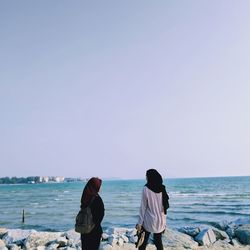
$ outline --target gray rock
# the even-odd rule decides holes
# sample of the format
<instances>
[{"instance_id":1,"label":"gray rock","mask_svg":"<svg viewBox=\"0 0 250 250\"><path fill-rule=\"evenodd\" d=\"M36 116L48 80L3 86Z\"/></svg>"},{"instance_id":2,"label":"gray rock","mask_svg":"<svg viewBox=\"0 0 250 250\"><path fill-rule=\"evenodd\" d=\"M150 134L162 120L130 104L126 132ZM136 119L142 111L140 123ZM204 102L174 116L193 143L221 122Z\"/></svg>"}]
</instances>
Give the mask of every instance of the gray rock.
<instances>
[{"instance_id":1,"label":"gray rock","mask_svg":"<svg viewBox=\"0 0 250 250\"><path fill-rule=\"evenodd\" d=\"M121 236L119 235L125 235L127 233L128 229L126 228L114 228L112 229L111 229L110 233L113 234Z\"/></svg>"},{"instance_id":2,"label":"gray rock","mask_svg":"<svg viewBox=\"0 0 250 250\"><path fill-rule=\"evenodd\" d=\"M237 226L245 225L250 224L250 219L248 218L241 218L239 219L238 219L230 223L230 224L228 225L233 224Z\"/></svg>"},{"instance_id":3,"label":"gray rock","mask_svg":"<svg viewBox=\"0 0 250 250\"><path fill-rule=\"evenodd\" d=\"M5 246L5 242L4 241L0 239L0 248L6 247Z\"/></svg>"},{"instance_id":4,"label":"gray rock","mask_svg":"<svg viewBox=\"0 0 250 250\"><path fill-rule=\"evenodd\" d=\"M128 229L126 235L129 241L129 242L134 243L137 241L138 237L136 235L137 230L135 229Z\"/></svg>"},{"instance_id":5,"label":"gray rock","mask_svg":"<svg viewBox=\"0 0 250 250\"><path fill-rule=\"evenodd\" d=\"M44 246L40 246L36 247L36 250L45 250L46 247Z\"/></svg>"},{"instance_id":6,"label":"gray rock","mask_svg":"<svg viewBox=\"0 0 250 250\"><path fill-rule=\"evenodd\" d=\"M59 247L64 247L68 245L68 240L64 237L59 237L61 238L57 238L55 243L59 244Z\"/></svg>"},{"instance_id":7,"label":"gray rock","mask_svg":"<svg viewBox=\"0 0 250 250\"><path fill-rule=\"evenodd\" d=\"M109 244L113 246L115 246L117 243L118 242L117 235L113 234L110 236L109 235L108 242Z\"/></svg>"},{"instance_id":8,"label":"gray rock","mask_svg":"<svg viewBox=\"0 0 250 250\"><path fill-rule=\"evenodd\" d=\"M57 250L59 248L59 244L55 243L49 245L44 249L47 250Z\"/></svg>"},{"instance_id":9,"label":"gray rock","mask_svg":"<svg viewBox=\"0 0 250 250\"><path fill-rule=\"evenodd\" d=\"M234 247L226 240L219 240L214 243L213 243L212 247L213 245L213 249L233 249Z\"/></svg>"},{"instance_id":10,"label":"gray rock","mask_svg":"<svg viewBox=\"0 0 250 250\"><path fill-rule=\"evenodd\" d=\"M230 242L230 244L234 246L234 247L238 247L238 249L241 245L237 239L232 239Z\"/></svg>"},{"instance_id":11,"label":"gray rock","mask_svg":"<svg viewBox=\"0 0 250 250\"><path fill-rule=\"evenodd\" d=\"M128 243L129 241L128 237L124 235L122 235L121 238L123 239L124 243Z\"/></svg>"},{"instance_id":12,"label":"gray rock","mask_svg":"<svg viewBox=\"0 0 250 250\"><path fill-rule=\"evenodd\" d=\"M119 245L117 246L121 246L120 247L124 245L124 242L122 238L120 237L118 240L117 244Z\"/></svg>"},{"instance_id":13,"label":"gray rock","mask_svg":"<svg viewBox=\"0 0 250 250\"><path fill-rule=\"evenodd\" d=\"M226 230L226 232L231 240L232 239L235 237L235 232L236 226L234 227L228 227Z\"/></svg>"},{"instance_id":14,"label":"gray rock","mask_svg":"<svg viewBox=\"0 0 250 250\"><path fill-rule=\"evenodd\" d=\"M66 231L62 236L66 237L69 241L69 244L73 246L74 245L76 245L80 243L80 234L76 232L75 231L73 228L72 230Z\"/></svg>"},{"instance_id":15,"label":"gray rock","mask_svg":"<svg viewBox=\"0 0 250 250\"><path fill-rule=\"evenodd\" d=\"M212 229L211 228L209 229L204 229L194 238L199 244L200 245L205 246L209 246L209 245L214 243L216 241L216 237Z\"/></svg>"},{"instance_id":16,"label":"gray rock","mask_svg":"<svg viewBox=\"0 0 250 250\"><path fill-rule=\"evenodd\" d=\"M228 221L224 220L222 221L221 221L217 223L216 222L216 227L220 229L221 230L225 231L229 223Z\"/></svg>"},{"instance_id":17,"label":"gray rock","mask_svg":"<svg viewBox=\"0 0 250 250\"><path fill-rule=\"evenodd\" d=\"M0 250L8 250L8 248L7 247L4 247L0 248Z\"/></svg>"},{"instance_id":18,"label":"gray rock","mask_svg":"<svg viewBox=\"0 0 250 250\"><path fill-rule=\"evenodd\" d=\"M135 236L137 231L134 227L134 229L128 229L126 233L126 236L129 237L132 235L134 236L134 234Z\"/></svg>"},{"instance_id":19,"label":"gray rock","mask_svg":"<svg viewBox=\"0 0 250 250\"><path fill-rule=\"evenodd\" d=\"M135 235L131 235L129 238L129 242L134 243L136 243L138 239L139 238Z\"/></svg>"},{"instance_id":20,"label":"gray rock","mask_svg":"<svg viewBox=\"0 0 250 250\"><path fill-rule=\"evenodd\" d=\"M230 240L228 234L225 232L215 228L212 228L213 231L216 237L216 240L226 240L228 243Z\"/></svg>"},{"instance_id":21,"label":"gray rock","mask_svg":"<svg viewBox=\"0 0 250 250\"><path fill-rule=\"evenodd\" d=\"M25 247L28 249L35 248L39 246L44 246L48 245L52 242L56 242L57 239L61 237L62 233L58 232L33 232L35 233L31 233L26 239L24 243Z\"/></svg>"},{"instance_id":22,"label":"gray rock","mask_svg":"<svg viewBox=\"0 0 250 250\"><path fill-rule=\"evenodd\" d=\"M29 230L13 229L9 229L6 234L2 238L6 244L7 245L14 243L18 245L22 244L23 241L32 233L37 232L34 230Z\"/></svg>"},{"instance_id":23,"label":"gray rock","mask_svg":"<svg viewBox=\"0 0 250 250\"><path fill-rule=\"evenodd\" d=\"M102 236L102 240L106 241L107 240L108 240L109 235L107 233L103 233Z\"/></svg>"},{"instance_id":24,"label":"gray rock","mask_svg":"<svg viewBox=\"0 0 250 250\"><path fill-rule=\"evenodd\" d=\"M200 231L201 231L199 227L183 227L177 230L180 231L178 232L184 233L192 237L194 237L200 233Z\"/></svg>"},{"instance_id":25,"label":"gray rock","mask_svg":"<svg viewBox=\"0 0 250 250\"><path fill-rule=\"evenodd\" d=\"M6 234L8 230L5 228L0 228L0 239L2 239L2 237Z\"/></svg>"},{"instance_id":26,"label":"gray rock","mask_svg":"<svg viewBox=\"0 0 250 250\"><path fill-rule=\"evenodd\" d=\"M105 243L101 243L100 248L99 246L99 250L112 250L113 249L112 245Z\"/></svg>"},{"instance_id":27,"label":"gray rock","mask_svg":"<svg viewBox=\"0 0 250 250\"><path fill-rule=\"evenodd\" d=\"M82 250L81 243L78 244L74 246L71 246L71 247L76 249L77 250Z\"/></svg>"},{"instance_id":28,"label":"gray rock","mask_svg":"<svg viewBox=\"0 0 250 250\"><path fill-rule=\"evenodd\" d=\"M20 250L21 248L22 247L15 245L17 244L9 244L8 247L9 250Z\"/></svg>"},{"instance_id":29,"label":"gray rock","mask_svg":"<svg viewBox=\"0 0 250 250\"><path fill-rule=\"evenodd\" d=\"M239 226L235 231L235 234L236 236L242 244L246 245L250 245L250 224L246 225Z\"/></svg>"},{"instance_id":30,"label":"gray rock","mask_svg":"<svg viewBox=\"0 0 250 250\"><path fill-rule=\"evenodd\" d=\"M77 248L74 248L67 246L59 249L62 250L75 250Z\"/></svg>"},{"instance_id":31,"label":"gray rock","mask_svg":"<svg viewBox=\"0 0 250 250\"><path fill-rule=\"evenodd\" d=\"M165 247L172 247L178 249L189 248L197 248L198 244L198 243L193 240L189 235L184 234L177 231L172 230L168 228L165 231L165 232L162 237L162 240Z\"/></svg>"}]
</instances>

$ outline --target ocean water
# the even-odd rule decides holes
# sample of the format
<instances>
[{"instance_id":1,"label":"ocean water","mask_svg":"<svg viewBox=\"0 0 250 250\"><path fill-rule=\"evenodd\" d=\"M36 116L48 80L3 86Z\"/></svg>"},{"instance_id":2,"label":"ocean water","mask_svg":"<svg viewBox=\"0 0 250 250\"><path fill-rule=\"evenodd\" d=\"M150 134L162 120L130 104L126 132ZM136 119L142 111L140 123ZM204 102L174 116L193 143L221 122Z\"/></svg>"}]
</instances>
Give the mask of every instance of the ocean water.
<instances>
[{"instance_id":1,"label":"ocean water","mask_svg":"<svg viewBox=\"0 0 250 250\"><path fill-rule=\"evenodd\" d=\"M166 179L164 182L170 197L170 209L168 210L167 223L170 228L177 228L188 225L198 225L202 224L211 225L215 225L219 222L226 221L233 221L240 218L250 218L250 177L219 177L217 178L199 178L177 179ZM74 228L75 216L79 210L81 194L85 183L58 183L11 185L0 185L0 227L12 228L33 229L45 231L62 231ZM142 189L145 184L145 180L116 180L114 181L104 181L100 193L105 205L105 216L102 224L104 228L113 227L134 227L137 221ZM22 223L22 210L25 209L25 223Z\"/></svg>"}]
</instances>

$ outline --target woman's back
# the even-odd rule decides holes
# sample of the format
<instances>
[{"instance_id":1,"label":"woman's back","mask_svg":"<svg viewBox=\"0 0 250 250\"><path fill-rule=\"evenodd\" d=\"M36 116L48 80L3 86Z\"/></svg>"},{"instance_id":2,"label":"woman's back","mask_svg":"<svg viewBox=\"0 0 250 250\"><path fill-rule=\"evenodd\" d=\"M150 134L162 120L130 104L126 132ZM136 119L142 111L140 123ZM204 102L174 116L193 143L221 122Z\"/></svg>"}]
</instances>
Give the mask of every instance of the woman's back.
<instances>
[{"instance_id":1,"label":"woman's back","mask_svg":"<svg viewBox=\"0 0 250 250\"><path fill-rule=\"evenodd\" d=\"M162 202L162 192L157 193L150 190L146 185L143 189L143 197L142 197L144 205L140 208L145 210L144 215L143 226L146 230L150 232L159 233L163 231L165 229L166 225L166 216L164 213Z\"/></svg>"}]
</instances>

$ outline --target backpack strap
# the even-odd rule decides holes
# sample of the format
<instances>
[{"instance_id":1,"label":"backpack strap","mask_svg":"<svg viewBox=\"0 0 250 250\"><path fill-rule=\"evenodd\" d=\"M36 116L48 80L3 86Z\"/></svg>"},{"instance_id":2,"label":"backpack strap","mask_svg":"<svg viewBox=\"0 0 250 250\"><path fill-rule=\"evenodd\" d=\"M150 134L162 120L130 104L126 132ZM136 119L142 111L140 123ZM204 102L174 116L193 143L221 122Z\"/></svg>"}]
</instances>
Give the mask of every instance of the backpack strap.
<instances>
[{"instance_id":1,"label":"backpack strap","mask_svg":"<svg viewBox=\"0 0 250 250\"><path fill-rule=\"evenodd\" d=\"M81 211L83 209L91 206L96 197L97 196L93 196L90 201L88 205L85 207L84 208L81 204L80 209Z\"/></svg>"}]
</instances>

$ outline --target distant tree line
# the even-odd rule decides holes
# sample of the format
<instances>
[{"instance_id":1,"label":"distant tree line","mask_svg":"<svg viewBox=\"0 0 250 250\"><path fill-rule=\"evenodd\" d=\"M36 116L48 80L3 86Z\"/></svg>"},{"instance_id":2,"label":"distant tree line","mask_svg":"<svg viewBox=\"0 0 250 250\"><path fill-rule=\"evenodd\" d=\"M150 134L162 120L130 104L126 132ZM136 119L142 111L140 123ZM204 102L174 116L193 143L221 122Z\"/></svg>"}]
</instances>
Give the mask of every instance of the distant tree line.
<instances>
[{"instance_id":1,"label":"distant tree line","mask_svg":"<svg viewBox=\"0 0 250 250\"><path fill-rule=\"evenodd\" d=\"M38 176L34 176L30 177L4 177L0 178L0 184L14 184L31 183L39 183L40 181L40 177Z\"/></svg>"}]
</instances>

